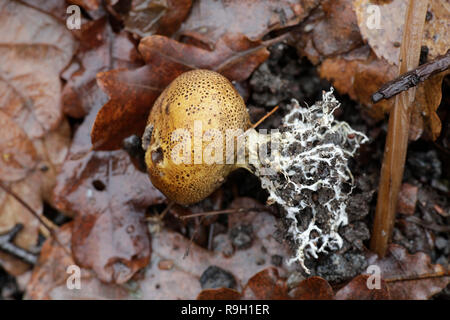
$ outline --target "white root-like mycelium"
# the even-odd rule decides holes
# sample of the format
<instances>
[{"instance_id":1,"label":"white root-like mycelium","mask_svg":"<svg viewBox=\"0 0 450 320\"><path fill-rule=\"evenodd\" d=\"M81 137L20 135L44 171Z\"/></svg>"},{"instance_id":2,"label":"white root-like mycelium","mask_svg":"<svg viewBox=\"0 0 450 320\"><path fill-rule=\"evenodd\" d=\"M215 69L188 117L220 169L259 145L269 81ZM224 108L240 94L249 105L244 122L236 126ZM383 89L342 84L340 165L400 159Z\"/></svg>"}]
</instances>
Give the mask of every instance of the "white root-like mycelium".
<instances>
[{"instance_id":1,"label":"white root-like mycelium","mask_svg":"<svg viewBox=\"0 0 450 320\"><path fill-rule=\"evenodd\" d=\"M147 127L142 140L148 172L153 184L171 200L184 205L200 201L209 195L221 185L229 173L238 168L246 168L259 177L263 188L269 192L269 203L277 203L285 212L286 236L296 251L290 262L297 261L309 272L305 265L305 259L340 248L344 242L338 232L340 226L347 224L346 205L352 186L352 176L348 166L348 161L368 138L362 133L354 130L346 123L335 120L333 114L340 104L335 98L332 90L323 94L323 100L310 107L300 107L297 101L292 102L290 111L284 118L282 127L268 134L256 131L250 122L245 103L229 81L218 73L206 70L194 70L180 75L167 87L156 101L149 115ZM237 151L237 156L229 157L229 150L224 147L233 140L231 152ZM229 130L242 132L228 140ZM239 146L242 136L247 137L247 144ZM249 161L237 161L242 155Z\"/></svg>"},{"instance_id":2,"label":"white root-like mycelium","mask_svg":"<svg viewBox=\"0 0 450 320\"><path fill-rule=\"evenodd\" d=\"M265 161L253 162L254 172L261 180L261 186L269 192L269 202L275 202L284 209L288 223L288 236L296 245L296 251L290 262L298 261L307 272L309 271L304 264L306 258L311 257L317 258L319 253L325 253L336 250L342 247L343 241L338 232L339 227L347 224L346 203L352 188L352 176L348 166L349 157L353 157L359 146L369 140L363 133L354 130L345 122L341 122L334 119L333 113L340 105L334 96L332 90L323 94L323 100L308 108L300 107L297 101L292 100L291 111L283 118L283 126L279 132L271 134L270 140L278 144L278 150L272 152L271 159ZM349 184L349 190L345 190L345 184Z\"/></svg>"}]
</instances>

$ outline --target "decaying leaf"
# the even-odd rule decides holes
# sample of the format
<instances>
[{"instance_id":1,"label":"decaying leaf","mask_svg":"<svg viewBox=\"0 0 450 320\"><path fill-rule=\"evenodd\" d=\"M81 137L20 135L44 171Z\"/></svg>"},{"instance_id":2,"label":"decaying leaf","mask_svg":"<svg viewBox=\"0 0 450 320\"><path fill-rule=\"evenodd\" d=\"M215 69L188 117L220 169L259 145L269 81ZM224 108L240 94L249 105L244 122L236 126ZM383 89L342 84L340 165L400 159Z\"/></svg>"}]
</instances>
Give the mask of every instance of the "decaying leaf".
<instances>
[{"instance_id":1,"label":"decaying leaf","mask_svg":"<svg viewBox=\"0 0 450 320\"><path fill-rule=\"evenodd\" d=\"M417 86L416 94L416 98L412 106L413 109L411 119L411 126L409 138L411 140L416 140L420 138L425 130L428 134L429 138L434 141L439 137L442 128L441 121L437 113L437 109L441 103L442 95L442 81L450 72L450 71L447 71L434 76Z\"/></svg>"},{"instance_id":2,"label":"decaying leaf","mask_svg":"<svg viewBox=\"0 0 450 320\"><path fill-rule=\"evenodd\" d=\"M432 264L429 256L421 252L412 255L408 254L405 248L394 244L391 244L385 257L381 259L375 254L370 254L368 258L368 263L379 268L381 278L378 284L375 281L375 275L364 274L356 277L336 293L336 299L342 300L355 299L369 300L390 299L399 300L397 299L419 300L428 299L435 294L439 292L450 283L450 276L447 271L439 264ZM374 287L377 285L381 287Z\"/></svg>"},{"instance_id":3,"label":"decaying leaf","mask_svg":"<svg viewBox=\"0 0 450 320\"><path fill-rule=\"evenodd\" d=\"M227 288L220 288L218 289L206 289L200 292L201 293L197 296L197 300L239 300L241 297L241 293L233 289Z\"/></svg>"},{"instance_id":4,"label":"decaying leaf","mask_svg":"<svg viewBox=\"0 0 450 320\"><path fill-rule=\"evenodd\" d=\"M59 77L59 73L69 62L74 52L76 44L68 30L64 25L51 16L15 1L1 1L0 9L0 110L7 114L27 133L30 138L37 138L41 137L53 129L57 128L62 118L60 103L60 97L61 85Z\"/></svg>"},{"instance_id":5,"label":"decaying leaf","mask_svg":"<svg viewBox=\"0 0 450 320\"><path fill-rule=\"evenodd\" d=\"M75 134L69 154L60 173L57 178L57 184L54 191L56 206L64 212L75 215L72 243L74 257L79 265L93 269L102 281L123 283L130 279L137 271L143 268L148 264L150 256L150 241L144 218L145 211L148 206L164 201L162 194L152 186L147 176L134 167L125 151L105 152L95 152L90 150L89 131L96 114L97 109L93 109Z\"/></svg>"},{"instance_id":6,"label":"decaying leaf","mask_svg":"<svg viewBox=\"0 0 450 320\"><path fill-rule=\"evenodd\" d=\"M353 99L361 102L367 106L367 110L371 116L378 119L382 118L384 114L392 108L393 104L393 100L383 100L373 105L371 99L371 95L385 83L393 79L397 73L397 67L389 64L384 59L377 59L368 47L361 47L347 54L326 59L319 67L319 72L320 76L331 81L333 85L339 92L348 94Z\"/></svg>"},{"instance_id":7,"label":"decaying leaf","mask_svg":"<svg viewBox=\"0 0 450 320\"><path fill-rule=\"evenodd\" d=\"M64 73L63 77L67 78L67 82L62 91L62 97L63 111L67 114L73 117L80 118L86 115L92 107L106 102L107 98L96 82L96 73L116 68L135 68L142 64L141 58L136 48L134 43L127 32L121 32L119 35L113 32L106 18L86 22L82 24L82 28L75 34L81 43L74 60Z\"/></svg>"},{"instance_id":8,"label":"decaying leaf","mask_svg":"<svg viewBox=\"0 0 450 320\"><path fill-rule=\"evenodd\" d=\"M258 273L251 278L249 280L243 291L243 295L245 299L272 300L287 299L287 295L288 291L285 279L279 277L277 270L273 268L268 268Z\"/></svg>"},{"instance_id":9,"label":"decaying leaf","mask_svg":"<svg viewBox=\"0 0 450 320\"><path fill-rule=\"evenodd\" d=\"M56 182L56 174L59 171L68 151L70 142L70 130L67 121L63 121L57 129L46 134L43 138L35 139L31 141L25 136L21 143L31 143L32 149L35 154L35 165L20 179L7 183L8 187L22 199L38 214L42 214L44 200L53 205L53 200L51 192ZM9 230L18 223L21 223L24 227L15 238L15 244L28 250L32 250L36 246L38 239L39 222L19 202L10 195L1 190L0 193L0 234ZM21 274L30 267L16 258L0 252L0 264L9 272L16 275ZM14 124L4 129L9 129L10 134ZM23 155L16 154L22 158Z\"/></svg>"},{"instance_id":10,"label":"decaying leaf","mask_svg":"<svg viewBox=\"0 0 450 320\"><path fill-rule=\"evenodd\" d=\"M126 30L130 31L143 37L155 34L165 35L169 36L174 33L185 19L189 12L192 4L192 0L133 0L131 3L131 8L128 14L125 18L124 22Z\"/></svg>"},{"instance_id":11,"label":"decaying leaf","mask_svg":"<svg viewBox=\"0 0 450 320\"><path fill-rule=\"evenodd\" d=\"M80 281L84 290L69 290L67 286L68 277L77 270L69 268L74 266L75 262L71 256L59 245L52 239L48 239L44 244L42 248L40 258L36 266L28 283L25 298L37 300L48 299L60 300L65 299L79 299L86 300L102 298L103 299L125 299L130 291L117 285L107 284L103 283L95 277L95 273L90 270L82 268ZM64 245L67 250L70 251L73 223L67 223L57 230L57 236L60 243Z\"/></svg>"},{"instance_id":12,"label":"decaying leaf","mask_svg":"<svg viewBox=\"0 0 450 320\"><path fill-rule=\"evenodd\" d=\"M294 25L298 23L307 16L312 9L320 2L316 0L297 1L293 0L272 1L248 0L217 1L201 0L194 2L190 15L183 24L178 32L179 35L188 38L191 43L213 50L217 41L227 34L232 35L242 34L251 41L256 41L261 40L270 31Z\"/></svg>"},{"instance_id":13,"label":"decaying leaf","mask_svg":"<svg viewBox=\"0 0 450 320\"><path fill-rule=\"evenodd\" d=\"M340 93L349 94L351 98L365 105L369 114L376 119L381 119L385 113L390 111L394 103L394 99L384 100L374 104L371 100L371 95L387 82L395 78L398 74L398 61L403 31L404 20L406 12L407 0L395 0L375 3L369 0L340 0L338 1L324 1L302 24L302 28L293 32L292 41L296 46L300 54L307 56L313 63L319 65L320 76L331 81ZM431 0L425 24L422 44L430 59L445 53L449 46L448 38L445 33L449 26L449 7L444 2L437 0ZM416 110L413 116L410 137L417 140L426 129L431 138L435 139L440 131L440 123L435 112L439 105L441 95L434 95L441 87L437 80L427 85L433 95L425 96L424 90L418 90L417 95ZM362 39L367 41L368 45L363 44Z\"/></svg>"},{"instance_id":14,"label":"decaying leaf","mask_svg":"<svg viewBox=\"0 0 450 320\"><path fill-rule=\"evenodd\" d=\"M334 299L334 293L332 288L330 284L324 279L320 277L314 276L306 279L300 282L298 286L297 286L289 292L289 296L293 299L300 300L329 300Z\"/></svg>"},{"instance_id":15,"label":"decaying leaf","mask_svg":"<svg viewBox=\"0 0 450 320\"><path fill-rule=\"evenodd\" d=\"M371 280L369 275L359 275L353 279L344 287L337 292L335 298L338 300L388 300L391 298L389 288L383 279L380 279L379 286L381 287L377 288L373 287L369 288L368 283L372 284L373 281Z\"/></svg>"},{"instance_id":16,"label":"decaying leaf","mask_svg":"<svg viewBox=\"0 0 450 320\"><path fill-rule=\"evenodd\" d=\"M167 229L163 229L153 235L151 244L152 250L152 257L151 262L146 268L142 278L137 274L134 280L125 284L102 283L102 289L98 291L98 281L83 282L83 287L76 295L81 296L88 296L94 292L90 297L100 299L117 295L122 298L124 297L117 293L119 287L128 292L127 298L152 299L194 299L202 290L199 280L203 272L211 265L216 265L229 272L235 277L237 284L237 290L241 290L251 277L258 272L271 266L269 256L276 254L288 255L288 249L273 238L275 230L275 218L267 212L250 212L255 226L255 238L250 248L236 251L226 258L221 251L209 251L195 244L191 244L189 239L176 232ZM44 247L39 265L35 268L33 278L46 275L45 286L33 280L29 287L33 295L51 297L56 291L59 297L75 298L73 291L68 289L65 284L61 284L60 276L47 271L49 267L53 270L57 260L62 258L62 254L53 241L48 240ZM287 268L284 264L275 270L285 277ZM246 203L253 206L256 202L251 199L241 199L241 204ZM73 237L82 237L82 233L75 230ZM170 261L170 268L163 267L164 262ZM63 226L64 233L70 235L70 231ZM71 242L74 246L79 240L72 238ZM216 294L222 294L228 295L229 291ZM187 249L190 253L184 258ZM77 254L73 246L75 259ZM122 235L121 240L126 240ZM96 288L91 290L91 285ZM74 226L69 228L75 228L76 220ZM97 273L97 278L101 279Z\"/></svg>"},{"instance_id":17,"label":"decaying leaf","mask_svg":"<svg viewBox=\"0 0 450 320\"><path fill-rule=\"evenodd\" d=\"M380 259L375 255L371 256L368 260L369 265L376 265L380 267L381 271L381 275L389 289L391 299L427 299L439 292L450 283L450 276L447 271L439 264L432 264L429 256L424 253L420 252L411 255L402 247L391 243L385 258Z\"/></svg>"},{"instance_id":18,"label":"decaying leaf","mask_svg":"<svg viewBox=\"0 0 450 320\"><path fill-rule=\"evenodd\" d=\"M0 6L0 125L1 181L8 181L7 186L29 205L38 214L42 214L44 198L51 203L50 191L54 186L56 172L64 159L68 149L70 131L67 123L62 116L60 101L61 82L59 76L60 72L69 62L76 48L76 43L67 29L59 20L41 11L22 3L13 1L1 1ZM12 228L17 222L25 226L15 239L15 244L30 251L37 245L39 222L15 199L1 190L0 195L0 228L2 233ZM29 267L18 259L0 252L1 265L9 272L16 275L23 273Z\"/></svg>"},{"instance_id":19,"label":"decaying leaf","mask_svg":"<svg viewBox=\"0 0 450 320\"><path fill-rule=\"evenodd\" d=\"M37 161L36 150L26 134L19 125L16 124L8 115L1 111L0 112L0 180L5 181L16 181L25 177L35 166Z\"/></svg>"},{"instance_id":20,"label":"decaying leaf","mask_svg":"<svg viewBox=\"0 0 450 320\"><path fill-rule=\"evenodd\" d=\"M407 4L408 0L394 0L375 6L373 2L369 0L356 0L354 5L358 21L358 25L362 35L379 58L383 58L391 64L398 64L402 39ZM448 2L439 0L430 0L429 5L426 23L424 29L424 37L421 44L428 49L428 58L431 59L443 54L447 51L450 45L450 41L446 34L450 26L450 7Z\"/></svg>"}]
</instances>

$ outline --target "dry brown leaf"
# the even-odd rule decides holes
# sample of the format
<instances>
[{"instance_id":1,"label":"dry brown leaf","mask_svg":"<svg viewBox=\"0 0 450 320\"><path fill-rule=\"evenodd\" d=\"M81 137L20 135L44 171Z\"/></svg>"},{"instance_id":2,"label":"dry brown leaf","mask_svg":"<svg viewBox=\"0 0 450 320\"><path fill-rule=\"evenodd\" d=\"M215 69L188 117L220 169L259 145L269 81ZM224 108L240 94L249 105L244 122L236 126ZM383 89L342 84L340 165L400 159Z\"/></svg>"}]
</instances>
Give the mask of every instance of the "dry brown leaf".
<instances>
[{"instance_id":1,"label":"dry brown leaf","mask_svg":"<svg viewBox=\"0 0 450 320\"><path fill-rule=\"evenodd\" d=\"M441 132L442 124L436 112L441 103L442 95L442 82L446 75L450 74L450 70L433 76L424 82L418 85L417 88L415 100L412 106L413 109L411 119L409 138L411 140L416 140L420 138L425 130L429 137L433 141L438 138Z\"/></svg>"},{"instance_id":2,"label":"dry brown leaf","mask_svg":"<svg viewBox=\"0 0 450 320\"><path fill-rule=\"evenodd\" d=\"M374 5L371 0L356 0L354 5L358 20L358 25L364 38L369 44L379 58L383 58L391 64L398 64L407 4L407 0L393 0L377 6L379 10L380 23L379 28L371 27L374 21L375 15L374 11L369 7ZM428 58L432 59L445 53L450 46L450 40L447 34L450 27L450 5L448 1L434 0L430 0L428 11L428 17L424 29L424 36L422 41L422 45L428 47Z\"/></svg>"},{"instance_id":3,"label":"dry brown leaf","mask_svg":"<svg viewBox=\"0 0 450 320\"><path fill-rule=\"evenodd\" d=\"M0 190L0 233L4 233L10 230L16 223L21 223L24 227L14 239L14 243L20 247L28 250L32 249L36 246L38 238L39 223L35 217L33 216L15 199L2 190ZM21 198L26 200L27 204L39 215L43 213L43 204L40 187L41 182L39 172L34 172L33 174L29 174L26 178L6 185ZM0 252L0 263L5 270L11 274L17 276L29 269L29 265L14 257L6 253Z\"/></svg>"},{"instance_id":4,"label":"dry brown leaf","mask_svg":"<svg viewBox=\"0 0 450 320\"><path fill-rule=\"evenodd\" d=\"M60 99L61 84L59 77L59 73L69 62L72 57L76 44L66 27L53 17L18 2L12 1L1 1L0 7L0 109L7 114L32 138L42 137L45 133L57 128L62 118Z\"/></svg>"},{"instance_id":5,"label":"dry brown leaf","mask_svg":"<svg viewBox=\"0 0 450 320\"><path fill-rule=\"evenodd\" d=\"M382 100L375 105L370 98L381 86L395 78L398 74L398 60L402 38L404 21L406 10L406 0L398 0L388 1L378 7L380 11L380 29L369 28L368 24L375 22L375 14L371 6L375 4L369 0L341 0L337 1L326 1L305 20L300 31L294 31L292 40L301 54L306 56L315 64L319 65L320 76L330 81L341 94L349 94L351 98L365 105L369 114L376 119L382 119L385 113L390 111L394 103L394 99ZM415 107L410 128L410 139L417 140L425 131L432 140L437 138L441 128L440 121L435 112L439 105L441 98L441 83L437 79L440 75L429 83L420 85L417 91ZM428 49L428 59L432 59L448 50L449 44L445 33L449 26L449 6L444 2L437 0L431 0L422 43ZM368 41L368 45L363 45L360 32L363 38Z\"/></svg>"},{"instance_id":6,"label":"dry brown leaf","mask_svg":"<svg viewBox=\"0 0 450 320\"><path fill-rule=\"evenodd\" d=\"M373 105L371 99L371 95L375 92L385 83L393 79L397 73L397 67L389 64L384 60L376 58L367 48L357 49L347 55L332 57L325 60L319 67L320 76L331 81L333 85L339 92L348 94L351 98L364 104L368 107L367 111L375 118L380 119L393 107L393 100L383 100Z\"/></svg>"}]
</instances>

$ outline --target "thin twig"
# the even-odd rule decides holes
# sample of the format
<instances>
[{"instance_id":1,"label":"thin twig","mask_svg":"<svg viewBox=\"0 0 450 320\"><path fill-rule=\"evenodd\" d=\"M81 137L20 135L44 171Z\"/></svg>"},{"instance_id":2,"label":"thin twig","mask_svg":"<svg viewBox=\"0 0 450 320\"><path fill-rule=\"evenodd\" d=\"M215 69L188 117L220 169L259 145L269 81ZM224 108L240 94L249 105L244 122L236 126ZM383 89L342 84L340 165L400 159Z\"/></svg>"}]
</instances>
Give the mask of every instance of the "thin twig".
<instances>
[{"instance_id":1,"label":"thin twig","mask_svg":"<svg viewBox=\"0 0 450 320\"><path fill-rule=\"evenodd\" d=\"M198 217L203 217L216 215L223 214L230 214L235 213L253 211L260 210L262 209L258 208L254 207L255 208L242 208L232 209L218 210L206 212L197 213L183 216L180 217L180 219L186 219Z\"/></svg>"},{"instance_id":2,"label":"thin twig","mask_svg":"<svg viewBox=\"0 0 450 320\"><path fill-rule=\"evenodd\" d=\"M277 111L279 107L278 105L276 106L269 112L264 116L257 122L250 127L253 129L257 127L270 116L276 111Z\"/></svg>"},{"instance_id":3,"label":"thin twig","mask_svg":"<svg viewBox=\"0 0 450 320\"><path fill-rule=\"evenodd\" d=\"M388 99L396 95L413 87L426 80L433 75L444 71L450 68L450 48L446 54L437 57L431 61L405 73L393 80L385 84L376 92L372 96L372 100L375 104L383 99Z\"/></svg>"},{"instance_id":4,"label":"thin twig","mask_svg":"<svg viewBox=\"0 0 450 320\"><path fill-rule=\"evenodd\" d=\"M400 276L383 279L386 282L390 282L409 281L420 280L437 278L450 276L450 270L444 270L439 272L431 273L426 273L418 275L404 276Z\"/></svg>"},{"instance_id":5,"label":"thin twig","mask_svg":"<svg viewBox=\"0 0 450 320\"><path fill-rule=\"evenodd\" d=\"M4 234L0 235L0 250L12 255L27 263L34 266L37 262L38 257L34 254L14 244L13 241L15 237L23 228L23 224L17 224L10 230Z\"/></svg>"},{"instance_id":6,"label":"thin twig","mask_svg":"<svg viewBox=\"0 0 450 320\"><path fill-rule=\"evenodd\" d=\"M70 252L67 249L59 240L56 235L54 230L48 225L46 223L34 209L32 208L12 190L0 181L0 188L4 190L5 192L11 196L30 212L39 222L39 223L47 229L52 237L58 245L60 245L65 252L69 256L71 256Z\"/></svg>"}]
</instances>

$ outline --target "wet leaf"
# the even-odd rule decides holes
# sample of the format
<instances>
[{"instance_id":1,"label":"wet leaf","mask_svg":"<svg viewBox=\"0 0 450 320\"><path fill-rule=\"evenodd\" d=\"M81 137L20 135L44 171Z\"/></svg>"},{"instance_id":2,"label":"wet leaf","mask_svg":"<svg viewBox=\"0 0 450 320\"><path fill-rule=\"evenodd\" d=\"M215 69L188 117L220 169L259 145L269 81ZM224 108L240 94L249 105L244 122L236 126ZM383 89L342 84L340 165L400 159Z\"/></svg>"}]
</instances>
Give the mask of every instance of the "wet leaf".
<instances>
[{"instance_id":1,"label":"wet leaf","mask_svg":"<svg viewBox=\"0 0 450 320\"><path fill-rule=\"evenodd\" d=\"M36 162L32 170L28 170L22 179L7 183L8 187L22 199L38 214L42 214L44 200L53 205L51 193L56 181L56 174L59 170L67 154L70 141L70 129L67 122L63 121L58 129L46 134L43 138L35 139L31 142L34 151L36 155ZM24 227L15 238L14 243L20 247L30 250L34 249L38 241L38 233L40 225L36 218L15 199L1 189L0 194L0 233L6 232L18 223L22 224ZM0 253L0 264L11 274L18 275L29 269L29 266L13 256L4 253ZM14 126L12 125L8 127L10 131ZM23 141L29 141L27 137Z\"/></svg>"},{"instance_id":2,"label":"wet leaf","mask_svg":"<svg viewBox=\"0 0 450 320\"><path fill-rule=\"evenodd\" d=\"M242 34L252 41L257 41L262 39L270 31L294 25L298 23L307 16L312 9L320 2L316 0L296 1L292 0L272 1L250 0L217 1L202 0L194 2L190 14L178 32L182 36L188 38L197 45L213 50L217 42L226 34L233 35Z\"/></svg>"},{"instance_id":3,"label":"wet leaf","mask_svg":"<svg viewBox=\"0 0 450 320\"><path fill-rule=\"evenodd\" d=\"M447 286L450 282L450 276L445 276L447 271L439 264L432 264L429 256L422 252L411 255L402 247L391 243L385 258L379 259L375 254L368 259L368 265L377 265L381 270L381 275L389 289L391 299L428 299L433 295L439 292Z\"/></svg>"},{"instance_id":4,"label":"wet leaf","mask_svg":"<svg viewBox=\"0 0 450 320\"><path fill-rule=\"evenodd\" d=\"M341 0L337 1L326 1L303 22L301 29L293 31L292 41L302 55L306 56L315 64L319 65L320 76L330 81L341 94L349 94L351 98L365 105L369 114L376 119L382 119L385 113L389 112L394 104L394 99L386 100L373 104L371 97L382 85L394 79L398 74L398 62L405 18L407 0L401 0L387 1L381 4L368 0L359 0L354 2L350 0ZM430 80L430 84L424 84L418 87L414 111L410 128L410 139L417 140L425 131L432 140L438 136L441 128L439 120L435 112L439 105L440 101L441 82ZM428 60L435 58L438 54L444 54L448 48L448 38L445 34L449 21L449 8L440 0L431 0L425 24L422 45L425 51L428 51ZM375 6L379 9L380 15L379 27L376 25L377 14L374 10ZM367 41L369 45L364 45L362 38ZM427 90L420 89L421 86L427 86Z\"/></svg>"},{"instance_id":5,"label":"wet leaf","mask_svg":"<svg viewBox=\"0 0 450 320\"><path fill-rule=\"evenodd\" d=\"M17 200L2 190L0 190L0 233L4 233L10 230L16 223L21 223L24 227L14 239L14 243L18 246L28 250L33 249L37 243L38 239L39 224L36 218L31 215ZM40 177L38 172L33 174L30 174L24 179L8 184L7 185L13 192L23 199L26 199L27 204L39 215L43 213L43 204L40 187ZM14 257L6 253L0 252L0 263L3 268L10 273L17 276L29 269L29 265Z\"/></svg>"},{"instance_id":6,"label":"wet leaf","mask_svg":"<svg viewBox=\"0 0 450 320\"><path fill-rule=\"evenodd\" d=\"M278 272L275 268L268 268L258 273L251 278L249 280L246 286L243 291L243 295L244 299L272 300L281 300L288 299L287 290L285 279L279 277Z\"/></svg>"},{"instance_id":7,"label":"wet leaf","mask_svg":"<svg viewBox=\"0 0 450 320\"><path fill-rule=\"evenodd\" d=\"M99 9L101 2L101 0L68 0L73 4L78 5L82 7L86 10L90 11L91 10L95 10Z\"/></svg>"},{"instance_id":8,"label":"wet leaf","mask_svg":"<svg viewBox=\"0 0 450 320\"><path fill-rule=\"evenodd\" d=\"M37 160L36 150L26 134L10 117L0 110L0 148L1 152L0 163L0 180L5 181L15 181L23 178L35 167Z\"/></svg>"},{"instance_id":9,"label":"wet leaf","mask_svg":"<svg viewBox=\"0 0 450 320\"><path fill-rule=\"evenodd\" d=\"M417 87L415 100L412 105L413 110L411 117L411 123L409 139L412 140L418 140L425 131L431 140L436 140L440 135L442 127L441 121L436 112L441 103L442 95L442 82L446 75L450 74L450 70L433 76Z\"/></svg>"},{"instance_id":10,"label":"wet leaf","mask_svg":"<svg viewBox=\"0 0 450 320\"><path fill-rule=\"evenodd\" d=\"M144 217L145 211L148 206L163 202L164 198L160 192L153 187L146 174L139 171L134 167L125 151L105 152L95 152L90 150L89 131L96 113L95 108L88 116L75 134L69 154L57 179L57 184L54 191L56 206L61 210L75 215L72 243L74 258L82 266L93 269L102 281L122 283L127 281L139 270L145 267L149 261L150 255L150 242Z\"/></svg>"},{"instance_id":11,"label":"wet leaf","mask_svg":"<svg viewBox=\"0 0 450 320\"><path fill-rule=\"evenodd\" d=\"M379 58L384 58L391 64L398 64L402 39L407 4L407 0L393 0L377 6L380 19L379 26L376 26L376 13L368 7L374 4L369 0L356 0L354 5L358 20L358 25L364 38L369 44ZM446 35L449 26L450 16L450 8L443 2L439 0L431 0L429 4L427 21L424 27L424 37L422 41L422 45L427 47L428 53L428 58L432 59L445 53L450 45L450 41Z\"/></svg>"},{"instance_id":12,"label":"wet leaf","mask_svg":"<svg viewBox=\"0 0 450 320\"><path fill-rule=\"evenodd\" d=\"M96 79L96 73L116 68L133 68L142 64L140 56L137 51L134 43L129 37L128 32L123 32L119 34L115 34L112 30L106 18L102 18L94 21L89 21L82 24L82 28L76 34L80 42L80 46L76 55L76 58L63 74L68 80L62 91L62 100L64 112L73 117L80 118L86 115L94 105L104 104L107 100L107 97L97 84Z\"/></svg>"},{"instance_id":13,"label":"wet leaf","mask_svg":"<svg viewBox=\"0 0 450 320\"><path fill-rule=\"evenodd\" d=\"M156 99L165 87L180 74L195 68L202 68L215 70L223 74L231 80L242 80L249 76L254 69L268 57L269 53L265 46L259 42L253 42L242 36L225 37L219 41L215 50L210 51L189 45L161 36L152 36L143 38L138 48L147 65L134 70L114 70L107 72L99 73L97 77L100 86L111 98L99 112L91 133L93 145L96 150L109 150L119 148L124 138L132 134L142 135L150 109Z\"/></svg>"},{"instance_id":14,"label":"wet leaf","mask_svg":"<svg viewBox=\"0 0 450 320\"><path fill-rule=\"evenodd\" d=\"M334 293L332 288L330 284L324 279L320 277L314 276L306 279L300 282L300 284L289 292L289 296L293 299L300 300L329 300L334 299Z\"/></svg>"},{"instance_id":15,"label":"wet leaf","mask_svg":"<svg viewBox=\"0 0 450 320\"><path fill-rule=\"evenodd\" d=\"M126 284L119 285L106 283L99 286L99 281L94 279L101 277L92 277L87 269L91 267L83 268L82 275L92 280L87 283L83 280L83 286L81 290L68 290L60 278L67 276L49 272L48 268L55 269L55 259L61 259L59 250L48 251L45 246L38 266L34 269L34 274L47 277L42 285L37 281L32 281L29 288L33 292L38 291L40 296L73 298L90 296L90 298L101 299L115 297L125 298L120 294L124 290L128 291L126 298L141 299L192 299L196 297L211 297L211 293L218 297L229 297L232 295L238 298L238 293L227 290L207 291L202 292L200 278L203 272L211 265L218 265L225 270L233 274L237 283L237 290L241 290L251 277L261 270L270 267L269 256L277 253L288 252L284 245L277 242L273 237L275 230L274 217L265 211L252 212L253 218L263 218L252 220L256 230L263 229L261 233L257 231L252 248L244 250L238 250L228 258L224 257L221 251L209 251L197 245L179 233L167 229L163 229L152 235L152 257L151 262L145 269L145 273L139 274ZM172 268L160 268L160 262L171 261ZM273 269L282 274L286 273L286 265ZM256 203L245 198L240 200L252 205ZM46 245L58 248L54 242L47 241ZM265 257L264 264L257 264L261 257ZM81 237L74 228L74 237ZM77 240L72 238L71 242L74 246ZM261 250L262 246L267 246L267 250ZM184 258L186 252L189 247L189 254ZM71 233L63 227L64 232Z\"/></svg>"},{"instance_id":16,"label":"wet leaf","mask_svg":"<svg viewBox=\"0 0 450 320\"><path fill-rule=\"evenodd\" d=\"M371 289L367 286L368 281L371 282L370 275L359 275L350 281L346 286L339 290L336 294L336 299L339 300L387 300L391 299L389 288L383 279L380 280L380 287L378 290L377 288Z\"/></svg>"},{"instance_id":17,"label":"wet leaf","mask_svg":"<svg viewBox=\"0 0 450 320\"><path fill-rule=\"evenodd\" d=\"M192 0L133 0L131 3L131 8L124 22L126 30L127 30L143 37L155 34L160 34L169 36L177 30L188 14L192 4Z\"/></svg>"},{"instance_id":18,"label":"wet leaf","mask_svg":"<svg viewBox=\"0 0 450 320\"><path fill-rule=\"evenodd\" d=\"M319 67L320 76L331 81L334 87L341 93L346 93L353 99L362 103L368 107L367 110L371 116L377 119L381 119L393 106L393 100L383 100L373 105L371 99L371 95L375 92L385 83L393 79L397 74L397 67L389 64L384 60L376 58L369 48L366 47L361 49L357 49L343 56L330 57L323 62Z\"/></svg>"},{"instance_id":19,"label":"wet leaf","mask_svg":"<svg viewBox=\"0 0 450 320\"><path fill-rule=\"evenodd\" d=\"M78 299L88 300L101 298L106 299L125 299L130 291L117 285L105 284L96 278L94 272L81 268L81 290L73 290L68 288L67 283L68 277L75 271L69 267L76 265L72 257L68 255L64 249L55 242L53 238L46 240L42 248L39 260L33 271L30 281L28 283L25 298L34 300L51 299L57 300ZM57 232L58 241L65 246L66 250L70 251L73 223L64 224Z\"/></svg>"},{"instance_id":20,"label":"wet leaf","mask_svg":"<svg viewBox=\"0 0 450 320\"><path fill-rule=\"evenodd\" d=\"M62 118L60 102L60 95L61 85L59 77L59 73L69 62L72 57L76 44L66 27L54 18L44 13L15 1L1 1L0 9L0 109L7 114L27 133L30 138L41 138L45 133L57 128Z\"/></svg>"},{"instance_id":21,"label":"wet leaf","mask_svg":"<svg viewBox=\"0 0 450 320\"><path fill-rule=\"evenodd\" d=\"M197 300L239 300L241 297L241 293L233 289L227 288L220 288L218 289L206 289L200 292L198 296L197 295Z\"/></svg>"}]
</instances>

